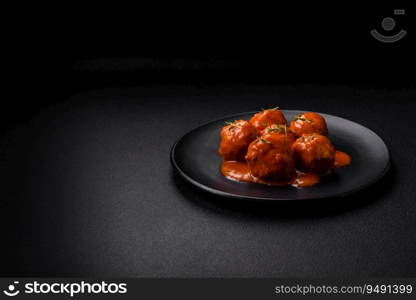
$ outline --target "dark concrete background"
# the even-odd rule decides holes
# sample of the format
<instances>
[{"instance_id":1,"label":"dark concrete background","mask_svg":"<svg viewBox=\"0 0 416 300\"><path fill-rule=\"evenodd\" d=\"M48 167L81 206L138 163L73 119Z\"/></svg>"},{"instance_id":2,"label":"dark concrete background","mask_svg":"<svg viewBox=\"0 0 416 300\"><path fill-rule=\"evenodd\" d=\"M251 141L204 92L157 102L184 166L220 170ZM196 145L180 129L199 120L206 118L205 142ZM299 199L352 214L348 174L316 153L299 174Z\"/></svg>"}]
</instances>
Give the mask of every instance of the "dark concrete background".
<instances>
[{"instance_id":1,"label":"dark concrete background","mask_svg":"<svg viewBox=\"0 0 416 300\"><path fill-rule=\"evenodd\" d=\"M396 44L383 44L373 39L369 33L374 28L381 30L381 19L392 15L393 9L405 7L324 4L266 7L211 5L202 9L188 7L179 14L177 8L117 8L112 4L106 12L103 4L90 10L86 6L57 9L52 13L36 4L47 16L30 9L27 17L22 10L7 29L3 48L13 53L2 56L2 62L12 64L6 74L0 112L0 236L0 276L265 276L373 276L392 277L415 276L415 195L414 175L416 146L414 136L415 84L414 30L409 21L411 14L395 18L397 26L391 34L402 28L410 33ZM306 207L271 205L267 207L231 202L196 191L179 180L169 164L169 148L182 135L199 124L227 115L277 105L285 109L317 110L359 122L378 133L390 147L393 165L391 170L379 184L351 197L323 205L314 203Z\"/></svg>"},{"instance_id":2,"label":"dark concrete background","mask_svg":"<svg viewBox=\"0 0 416 300\"><path fill-rule=\"evenodd\" d=\"M416 193L414 178L416 144L413 135L416 91L403 89L390 91L337 86L297 85L276 87L263 85L257 86L175 87L104 89L79 94L43 110L28 122L19 126L2 140L2 201L1 218L5 223L1 275L16 276L83 276L164 277L225 276L264 277L268 276L297 277L353 276L392 277L415 276L416 230ZM316 110L340 116L360 123L378 133L390 147L393 167L383 180L374 187L345 199L334 199L334 203L313 203L307 207L272 205L267 206L244 204L210 196L193 189L175 177L169 162L169 149L176 140L193 127L221 116L277 105L285 109Z\"/></svg>"}]
</instances>

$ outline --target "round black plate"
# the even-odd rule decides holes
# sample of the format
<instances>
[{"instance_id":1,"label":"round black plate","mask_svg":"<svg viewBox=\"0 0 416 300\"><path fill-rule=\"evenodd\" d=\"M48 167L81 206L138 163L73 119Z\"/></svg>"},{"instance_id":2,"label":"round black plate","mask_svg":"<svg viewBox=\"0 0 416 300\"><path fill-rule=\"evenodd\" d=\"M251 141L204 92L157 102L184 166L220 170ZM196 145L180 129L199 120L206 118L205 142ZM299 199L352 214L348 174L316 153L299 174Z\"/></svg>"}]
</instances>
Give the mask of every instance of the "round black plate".
<instances>
[{"instance_id":1,"label":"round black plate","mask_svg":"<svg viewBox=\"0 0 416 300\"><path fill-rule=\"evenodd\" d=\"M185 180L198 187L214 194L234 198L268 200L295 200L318 199L349 195L374 183L382 177L388 169L390 164L389 151L383 140L371 130L359 124L336 116L320 113L327 121L329 136L336 148L349 154L352 159L351 165L339 169L333 174L322 179L320 183L315 186L301 189L289 186L276 187L252 183L242 183L230 180L224 177L219 170L221 158L217 151L220 140L220 131L227 121L232 121L236 119L248 119L256 112L250 112L224 117L201 126L187 133L172 147L171 154L172 165ZM292 110L282 110L287 119L291 120L294 116L304 112Z\"/></svg>"}]
</instances>

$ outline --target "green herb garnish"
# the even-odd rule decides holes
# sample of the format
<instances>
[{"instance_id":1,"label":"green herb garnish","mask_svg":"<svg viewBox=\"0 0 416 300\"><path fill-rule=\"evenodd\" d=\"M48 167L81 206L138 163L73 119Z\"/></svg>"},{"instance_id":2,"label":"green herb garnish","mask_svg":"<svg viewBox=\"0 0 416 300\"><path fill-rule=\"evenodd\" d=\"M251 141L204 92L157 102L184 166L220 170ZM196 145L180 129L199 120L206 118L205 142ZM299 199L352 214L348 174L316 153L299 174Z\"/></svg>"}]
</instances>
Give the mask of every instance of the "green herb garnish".
<instances>
[{"instance_id":1,"label":"green herb garnish","mask_svg":"<svg viewBox=\"0 0 416 300\"><path fill-rule=\"evenodd\" d=\"M276 127L271 127L273 128L268 128L267 131L269 133L277 131L281 131L282 130Z\"/></svg>"},{"instance_id":2,"label":"green herb garnish","mask_svg":"<svg viewBox=\"0 0 416 300\"><path fill-rule=\"evenodd\" d=\"M232 121L227 121L224 123L230 126L228 129L229 130L234 129L232 128L238 127L236 122L238 121L236 120Z\"/></svg>"},{"instance_id":3,"label":"green herb garnish","mask_svg":"<svg viewBox=\"0 0 416 300\"><path fill-rule=\"evenodd\" d=\"M270 110L271 111L280 110L280 109L277 105L276 107L267 109L262 108L261 111Z\"/></svg>"},{"instance_id":4,"label":"green herb garnish","mask_svg":"<svg viewBox=\"0 0 416 300\"><path fill-rule=\"evenodd\" d=\"M259 140L264 143L269 144L271 144L271 142L267 141L264 139L260 137L259 136Z\"/></svg>"},{"instance_id":5,"label":"green herb garnish","mask_svg":"<svg viewBox=\"0 0 416 300\"><path fill-rule=\"evenodd\" d=\"M296 121L299 120L310 123L312 123L312 120L308 119L305 118L300 115L296 115L298 116L295 116L294 120Z\"/></svg>"},{"instance_id":6,"label":"green herb garnish","mask_svg":"<svg viewBox=\"0 0 416 300\"><path fill-rule=\"evenodd\" d=\"M269 133L277 131L282 132L284 131L286 135L287 133L287 126L285 125L276 124L271 127L267 129L268 134Z\"/></svg>"}]
</instances>

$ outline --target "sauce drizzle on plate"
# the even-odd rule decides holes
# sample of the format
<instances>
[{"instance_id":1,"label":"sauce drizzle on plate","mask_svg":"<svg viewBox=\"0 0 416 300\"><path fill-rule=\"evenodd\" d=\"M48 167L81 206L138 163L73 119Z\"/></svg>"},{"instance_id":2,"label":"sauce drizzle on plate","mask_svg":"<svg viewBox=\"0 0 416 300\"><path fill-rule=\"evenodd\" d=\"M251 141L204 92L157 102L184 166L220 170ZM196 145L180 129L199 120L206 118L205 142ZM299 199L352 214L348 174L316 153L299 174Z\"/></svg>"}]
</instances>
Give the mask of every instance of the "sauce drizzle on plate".
<instances>
[{"instance_id":1,"label":"sauce drizzle on plate","mask_svg":"<svg viewBox=\"0 0 416 300\"><path fill-rule=\"evenodd\" d=\"M220 170L223 175L229 179L241 182L245 182L258 183L273 186L282 186L289 185L300 188L313 186L320 182L320 177L318 174L310 173L304 173L297 170L292 179L288 182L282 182L270 180L261 179L252 175L249 167L246 162L236 161L231 161L223 160L221 165ZM331 171L337 168L349 165L351 163L351 159L349 155L344 152L337 150L335 154L335 161L333 167Z\"/></svg>"}]
</instances>

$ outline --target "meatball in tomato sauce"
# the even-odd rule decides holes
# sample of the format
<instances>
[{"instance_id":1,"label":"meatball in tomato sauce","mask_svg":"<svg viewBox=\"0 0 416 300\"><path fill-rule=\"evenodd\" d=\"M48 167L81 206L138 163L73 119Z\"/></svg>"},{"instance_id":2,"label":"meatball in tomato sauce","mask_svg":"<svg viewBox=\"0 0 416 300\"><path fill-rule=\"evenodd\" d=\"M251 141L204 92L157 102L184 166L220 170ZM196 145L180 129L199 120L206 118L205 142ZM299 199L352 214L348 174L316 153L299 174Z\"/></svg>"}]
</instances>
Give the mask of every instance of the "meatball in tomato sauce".
<instances>
[{"instance_id":1,"label":"meatball in tomato sauce","mask_svg":"<svg viewBox=\"0 0 416 300\"><path fill-rule=\"evenodd\" d=\"M292 146L293 156L295 162L296 168L303 172L307 172L319 174L324 174L331 170L334 164L335 156L335 149L330 140L325 136L319 134L313 133L315 134L304 134L302 137L298 138Z\"/></svg>"},{"instance_id":2,"label":"meatball in tomato sauce","mask_svg":"<svg viewBox=\"0 0 416 300\"><path fill-rule=\"evenodd\" d=\"M233 160L237 161L244 160L249 145L256 137L257 133L255 129L248 121L242 120L237 120L233 122L228 122L226 126L221 130L221 140L220 145L218 151L221 156L226 160Z\"/></svg>"},{"instance_id":3,"label":"meatball in tomato sauce","mask_svg":"<svg viewBox=\"0 0 416 300\"><path fill-rule=\"evenodd\" d=\"M317 113L312 112L308 112L303 114L297 115L292 121L290 125L290 129L299 137L305 134L311 134L315 133L326 136L328 135L328 131L326 121L322 116Z\"/></svg>"},{"instance_id":4,"label":"meatball in tomato sauce","mask_svg":"<svg viewBox=\"0 0 416 300\"><path fill-rule=\"evenodd\" d=\"M276 181L284 183L288 183L295 174L294 163L290 146L285 136L284 135L270 134L265 134L252 142L248 148L246 159L251 172L253 176L263 179Z\"/></svg>"},{"instance_id":5,"label":"meatball in tomato sauce","mask_svg":"<svg viewBox=\"0 0 416 300\"><path fill-rule=\"evenodd\" d=\"M285 136L290 145L292 145L295 141L297 138L295 134L291 131L291 129L284 124L279 124L281 125L276 124L272 124L274 125L271 125L262 130L261 134L263 135L268 134L274 134L281 135Z\"/></svg>"},{"instance_id":6,"label":"meatball in tomato sauce","mask_svg":"<svg viewBox=\"0 0 416 300\"><path fill-rule=\"evenodd\" d=\"M261 131L265 129L267 127L273 124L282 124L286 125L287 122L283 114L280 110L278 107L271 109L263 110L260 112L255 114L249 121L255 128L257 131L260 136Z\"/></svg>"}]
</instances>

